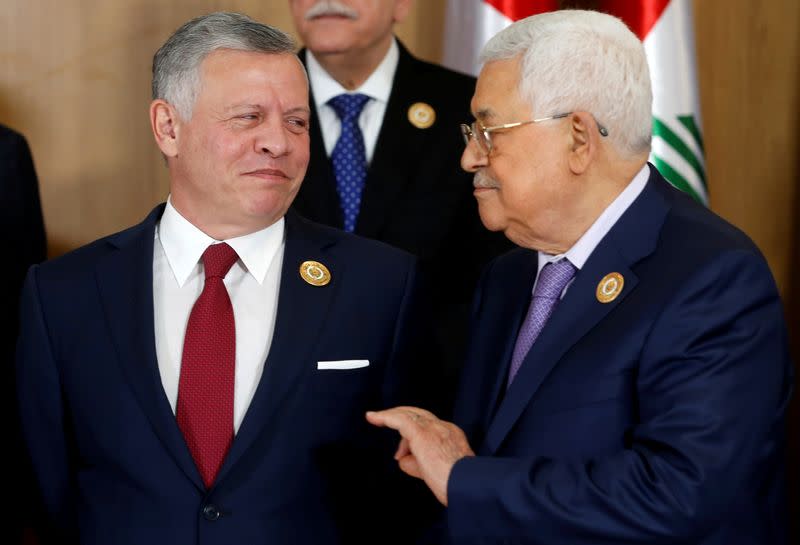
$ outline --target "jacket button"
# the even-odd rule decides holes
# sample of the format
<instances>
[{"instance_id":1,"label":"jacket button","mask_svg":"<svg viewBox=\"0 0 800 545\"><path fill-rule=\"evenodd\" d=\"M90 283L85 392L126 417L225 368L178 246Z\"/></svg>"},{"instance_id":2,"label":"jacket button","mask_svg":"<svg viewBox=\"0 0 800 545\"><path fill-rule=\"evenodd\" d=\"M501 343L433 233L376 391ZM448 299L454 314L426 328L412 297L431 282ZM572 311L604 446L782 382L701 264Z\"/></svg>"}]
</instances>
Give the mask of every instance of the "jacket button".
<instances>
[{"instance_id":1,"label":"jacket button","mask_svg":"<svg viewBox=\"0 0 800 545\"><path fill-rule=\"evenodd\" d=\"M216 521L220 516L220 512L213 504L209 504L204 507L202 512L205 519L209 521Z\"/></svg>"}]
</instances>

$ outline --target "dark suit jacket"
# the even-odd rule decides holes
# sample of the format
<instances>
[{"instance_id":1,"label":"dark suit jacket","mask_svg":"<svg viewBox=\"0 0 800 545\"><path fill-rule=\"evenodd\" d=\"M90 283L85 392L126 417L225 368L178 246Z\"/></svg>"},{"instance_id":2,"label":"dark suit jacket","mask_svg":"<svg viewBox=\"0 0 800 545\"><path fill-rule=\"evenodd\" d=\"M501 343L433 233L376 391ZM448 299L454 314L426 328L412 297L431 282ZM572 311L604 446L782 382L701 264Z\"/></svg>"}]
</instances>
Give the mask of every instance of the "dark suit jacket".
<instances>
[{"instance_id":1,"label":"dark suit jacket","mask_svg":"<svg viewBox=\"0 0 800 545\"><path fill-rule=\"evenodd\" d=\"M4 364L0 388L0 405L4 415L16 415L16 408L14 388L13 361L18 329L18 300L27 269L46 258L46 240L39 195L38 183L29 147L24 136L0 124L0 230L7 234L0 273L0 304L3 326L0 330L0 359ZM13 543L19 542L23 525L28 514L22 512L28 501L21 498L28 496L30 484L24 476L26 471L16 470L9 477L9 488L14 491L7 499L0 503L12 522L12 536L5 535ZM8 439L7 454L17 460L10 467L22 468L26 466L16 416L10 416L11 428Z\"/></svg>"},{"instance_id":2,"label":"dark suit jacket","mask_svg":"<svg viewBox=\"0 0 800 545\"><path fill-rule=\"evenodd\" d=\"M413 351L418 300L414 258L402 251L309 222L293 214L287 215L286 240L274 337L260 383L213 488L205 490L162 388L155 351L152 264L155 226L164 206L155 209L143 223L31 269L23 291L21 336L18 355L18 385L24 432L56 543L78 541L83 544L321 544L373 542L377 534L392 542L417 522L412 519L386 536L384 511L403 496L392 479L400 476L392 457L396 436L367 424L364 411L410 401L405 395ZM299 276L300 263L311 258L328 266L333 280L325 287L310 286ZM317 361L369 359L368 368L318 371Z\"/></svg>"},{"instance_id":3,"label":"dark suit jacket","mask_svg":"<svg viewBox=\"0 0 800 545\"><path fill-rule=\"evenodd\" d=\"M647 187L592 253L534 344L508 391L504 387L516 334L525 313L537 267L537 253L518 249L494 261L481 281L474 308L473 339L456 410L456 422L464 428L478 456L457 461L449 479L448 532L456 543L510 543L592 545L619 543L730 545L780 544L785 542L784 462L784 416L793 381L780 299L766 261L745 235L667 184L653 166ZM624 289L614 301L600 304L595 294L599 281L610 271L624 276Z\"/></svg>"},{"instance_id":4,"label":"dark suit jacket","mask_svg":"<svg viewBox=\"0 0 800 545\"><path fill-rule=\"evenodd\" d=\"M460 361L470 302L481 270L490 259L511 248L511 244L500 234L487 231L481 224L473 194L472 175L460 169L460 158L465 146L458 124L471 122L470 102L475 86L474 78L416 59L398 42L400 55L392 90L367 176L355 233L382 241L419 256L421 268L432 282L438 334L448 362L450 380L454 382L455 367ZM312 97L311 140L311 158L307 174L293 206L306 218L341 229L343 220L330 159L327 155ZM409 106L421 101L431 106L436 114L435 124L426 129L417 128L408 121Z\"/></svg>"}]
</instances>

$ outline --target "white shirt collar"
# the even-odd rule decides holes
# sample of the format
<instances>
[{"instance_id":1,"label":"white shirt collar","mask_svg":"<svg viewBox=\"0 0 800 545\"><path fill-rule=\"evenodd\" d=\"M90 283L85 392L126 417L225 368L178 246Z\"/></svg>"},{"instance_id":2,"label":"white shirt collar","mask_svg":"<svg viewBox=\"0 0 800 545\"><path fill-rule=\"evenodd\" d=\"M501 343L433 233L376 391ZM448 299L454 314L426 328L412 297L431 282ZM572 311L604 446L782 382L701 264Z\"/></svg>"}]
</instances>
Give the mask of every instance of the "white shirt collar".
<instances>
[{"instance_id":1,"label":"white shirt collar","mask_svg":"<svg viewBox=\"0 0 800 545\"><path fill-rule=\"evenodd\" d=\"M583 267L591 254L605 236L643 190L649 178L649 167L646 163L627 186L603 212L573 246L563 254L553 255L539 252L539 271L547 262L554 262L566 257L579 270Z\"/></svg>"},{"instance_id":2,"label":"white shirt collar","mask_svg":"<svg viewBox=\"0 0 800 545\"><path fill-rule=\"evenodd\" d=\"M341 94L350 93L359 93L364 94L375 100L387 103L392 89L392 84L399 60L399 48L394 38L387 53L382 61L364 83L359 87L352 91L347 90L332 77L321 65L310 50L306 50L306 64L311 87L313 91L315 104L318 110L332 98Z\"/></svg>"},{"instance_id":3,"label":"white shirt collar","mask_svg":"<svg viewBox=\"0 0 800 545\"><path fill-rule=\"evenodd\" d=\"M157 235L160 240L170 267L179 285L183 286L198 263L204 251L209 245L220 242L207 235L183 217L174 207L169 198L157 229ZM267 228L242 236L229 239L225 241L235 250L246 270L261 284L274 257L283 242L286 221L282 218Z\"/></svg>"}]
</instances>

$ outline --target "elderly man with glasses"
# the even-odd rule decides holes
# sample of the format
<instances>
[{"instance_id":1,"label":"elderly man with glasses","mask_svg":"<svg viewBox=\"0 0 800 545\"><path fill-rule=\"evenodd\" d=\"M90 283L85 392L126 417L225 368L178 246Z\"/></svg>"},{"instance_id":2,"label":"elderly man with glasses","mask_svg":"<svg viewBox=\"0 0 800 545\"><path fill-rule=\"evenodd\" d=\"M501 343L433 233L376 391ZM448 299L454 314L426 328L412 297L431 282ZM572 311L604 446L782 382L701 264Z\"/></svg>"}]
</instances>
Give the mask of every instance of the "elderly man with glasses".
<instances>
[{"instance_id":1,"label":"elderly man with glasses","mask_svg":"<svg viewBox=\"0 0 800 545\"><path fill-rule=\"evenodd\" d=\"M473 305L473 328L453 424L413 406L368 413L370 423L397 429L402 437L395 457L404 472L422 479L446 508L446 533L454 543L511 543L593 545L602 543L761 544L786 543L783 457L785 412L793 378L780 299L765 259L746 235L668 184L647 159L650 148L652 94L643 46L620 20L596 12L562 11L532 17L513 24L489 41L471 107L477 121L461 128L467 142L461 165L472 173L482 222L522 247L492 262L483 275Z\"/></svg>"}]
</instances>

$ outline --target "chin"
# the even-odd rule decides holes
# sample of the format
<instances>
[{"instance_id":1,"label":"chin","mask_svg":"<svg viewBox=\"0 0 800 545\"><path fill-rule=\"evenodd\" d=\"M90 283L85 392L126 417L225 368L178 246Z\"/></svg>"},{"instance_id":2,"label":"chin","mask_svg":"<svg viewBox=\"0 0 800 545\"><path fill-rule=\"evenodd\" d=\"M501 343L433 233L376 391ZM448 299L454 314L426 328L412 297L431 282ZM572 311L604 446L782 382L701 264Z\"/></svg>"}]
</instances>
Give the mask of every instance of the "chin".
<instances>
[{"instance_id":1,"label":"chin","mask_svg":"<svg viewBox=\"0 0 800 545\"><path fill-rule=\"evenodd\" d=\"M495 232L501 231L505 231L507 227L507 223L501 215L485 209L486 207L479 205L479 216L483 225L487 230Z\"/></svg>"},{"instance_id":2,"label":"chin","mask_svg":"<svg viewBox=\"0 0 800 545\"><path fill-rule=\"evenodd\" d=\"M352 47L351 38L348 32L343 32L330 33L330 35L324 37L310 38L306 43L308 48L316 55L320 55L339 54L348 52Z\"/></svg>"}]
</instances>

